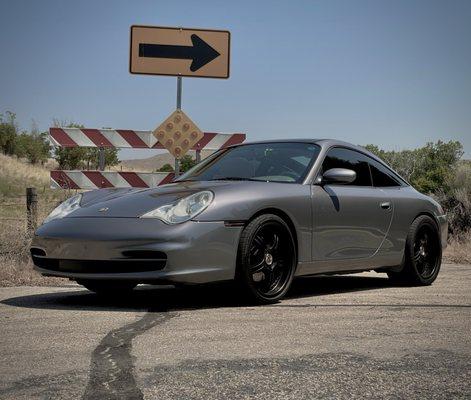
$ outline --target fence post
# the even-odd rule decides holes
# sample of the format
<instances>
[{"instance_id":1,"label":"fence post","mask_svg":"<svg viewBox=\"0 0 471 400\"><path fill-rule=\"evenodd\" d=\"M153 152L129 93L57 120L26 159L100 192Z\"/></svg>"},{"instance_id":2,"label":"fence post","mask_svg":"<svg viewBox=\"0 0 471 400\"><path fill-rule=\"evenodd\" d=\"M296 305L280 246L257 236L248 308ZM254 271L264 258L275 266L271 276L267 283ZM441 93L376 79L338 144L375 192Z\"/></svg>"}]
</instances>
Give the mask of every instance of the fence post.
<instances>
[{"instance_id":1,"label":"fence post","mask_svg":"<svg viewBox=\"0 0 471 400\"><path fill-rule=\"evenodd\" d=\"M26 188L26 195L27 217L27 229L28 233L33 234L37 227L38 211L38 200L36 188Z\"/></svg>"}]
</instances>

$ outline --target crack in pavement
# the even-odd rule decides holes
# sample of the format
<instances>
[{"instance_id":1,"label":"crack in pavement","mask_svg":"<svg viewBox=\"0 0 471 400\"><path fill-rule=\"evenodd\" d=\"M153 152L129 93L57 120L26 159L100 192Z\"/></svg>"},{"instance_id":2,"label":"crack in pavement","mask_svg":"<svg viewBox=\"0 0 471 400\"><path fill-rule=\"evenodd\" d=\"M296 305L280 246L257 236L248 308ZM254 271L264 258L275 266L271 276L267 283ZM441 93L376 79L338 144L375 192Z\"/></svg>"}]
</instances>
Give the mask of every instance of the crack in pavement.
<instances>
[{"instance_id":1,"label":"crack in pavement","mask_svg":"<svg viewBox=\"0 0 471 400\"><path fill-rule=\"evenodd\" d=\"M92 356L89 380L82 399L86 400L105 399L143 399L143 395L137 384L133 374L134 370L134 358L131 354L132 344L132 340L146 331L158 325L160 325L172 318L179 315L174 312L167 312L164 310L154 311L150 310L141 319L117 329L111 331L103 338L93 352Z\"/></svg>"}]
</instances>

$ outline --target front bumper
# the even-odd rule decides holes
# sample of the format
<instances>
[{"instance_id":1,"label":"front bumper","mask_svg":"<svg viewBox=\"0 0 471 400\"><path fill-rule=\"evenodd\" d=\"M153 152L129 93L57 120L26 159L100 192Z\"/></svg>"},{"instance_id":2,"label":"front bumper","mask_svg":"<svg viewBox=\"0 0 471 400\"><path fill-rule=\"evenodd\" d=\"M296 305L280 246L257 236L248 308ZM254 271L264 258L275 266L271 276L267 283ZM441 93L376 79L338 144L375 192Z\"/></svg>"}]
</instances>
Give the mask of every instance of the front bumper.
<instances>
[{"instance_id":1,"label":"front bumper","mask_svg":"<svg viewBox=\"0 0 471 400\"><path fill-rule=\"evenodd\" d=\"M167 225L156 219L118 218L63 218L41 226L37 231L31 247L36 270L44 275L64 277L75 279L121 279L139 282L162 282L195 284L234 279L238 244L242 227L226 227L222 221L210 222L200 222L190 221L177 225ZM157 254L154 260L152 254Z\"/></svg>"}]
</instances>

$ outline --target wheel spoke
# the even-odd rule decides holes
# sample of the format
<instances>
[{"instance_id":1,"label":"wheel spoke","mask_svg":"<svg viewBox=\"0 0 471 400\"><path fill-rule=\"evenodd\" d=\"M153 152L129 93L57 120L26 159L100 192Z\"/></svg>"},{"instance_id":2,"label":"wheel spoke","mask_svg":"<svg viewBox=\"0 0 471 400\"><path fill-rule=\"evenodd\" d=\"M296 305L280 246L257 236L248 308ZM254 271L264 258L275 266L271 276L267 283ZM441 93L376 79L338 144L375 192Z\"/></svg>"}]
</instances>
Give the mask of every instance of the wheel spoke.
<instances>
[{"instance_id":1,"label":"wheel spoke","mask_svg":"<svg viewBox=\"0 0 471 400\"><path fill-rule=\"evenodd\" d=\"M256 257L261 252L260 248L256 247L252 247L250 251L250 255L253 257Z\"/></svg>"},{"instance_id":2,"label":"wheel spoke","mask_svg":"<svg viewBox=\"0 0 471 400\"><path fill-rule=\"evenodd\" d=\"M262 271L266 266L265 261L263 258L259 263L250 267L250 270L252 274Z\"/></svg>"},{"instance_id":3,"label":"wheel spoke","mask_svg":"<svg viewBox=\"0 0 471 400\"><path fill-rule=\"evenodd\" d=\"M413 259L415 262L419 262L421 258L420 250L417 250L414 254Z\"/></svg>"},{"instance_id":4,"label":"wheel spoke","mask_svg":"<svg viewBox=\"0 0 471 400\"><path fill-rule=\"evenodd\" d=\"M270 268L266 268L264 271L265 276L264 283L268 291L272 289L272 286L275 279L275 276L273 272Z\"/></svg>"},{"instance_id":5,"label":"wheel spoke","mask_svg":"<svg viewBox=\"0 0 471 400\"><path fill-rule=\"evenodd\" d=\"M256 256L264 252L265 247L264 243L263 238L258 235L256 235L253 240L253 242L250 251L251 256Z\"/></svg>"},{"instance_id":6,"label":"wheel spoke","mask_svg":"<svg viewBox=\"0 0 471 400\"><path fill-rule=\"evenodd\" d=\"M276 252L274 251L278 250L279 244L279 238L277 234L275 232L273 235L273 239L272 243L267 246L267 250L271 252Z\"/></svg>"},{"instance_id":7,"label":"wheel spoke","mask_svg":"<svg viewBox=\"0 0 471 400\"><path fill-rule=\"evenodd\" d=\"M258 236L255 236L253 240L255 245L260 248L264 248L265 246L263 237L261 237L257 235Z\"/></svg>"}]
</instances>

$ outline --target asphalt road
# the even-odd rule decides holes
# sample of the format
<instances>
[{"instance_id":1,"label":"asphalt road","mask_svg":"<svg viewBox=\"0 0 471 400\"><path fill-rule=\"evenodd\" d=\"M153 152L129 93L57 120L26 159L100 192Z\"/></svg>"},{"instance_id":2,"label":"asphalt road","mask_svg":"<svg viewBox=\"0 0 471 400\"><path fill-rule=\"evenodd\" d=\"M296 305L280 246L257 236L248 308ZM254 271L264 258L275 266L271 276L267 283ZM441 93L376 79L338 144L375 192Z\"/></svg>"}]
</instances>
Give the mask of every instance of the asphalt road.
<instances>
[{"instance_id":1,"label":"asphalt road","mask_svg":"<svg viewBox=\"0 0 471 400\"><path fill-rule=\"evenodd\" d=\"M372 273L346 276L305 278L297 280L288 298L275 306L247 307L226 298L224 288L208 288L182 291L168 287L142 287L128 299L104 300L77 286L36 288L30 287L0 288L0 399L224 399L257 398L269 399L356 398L434 398L438 399L471 398L471 266L444 265L436 283L430 287L414 288L391 287L383 275Z\"/></svg>"}]
</instances>

